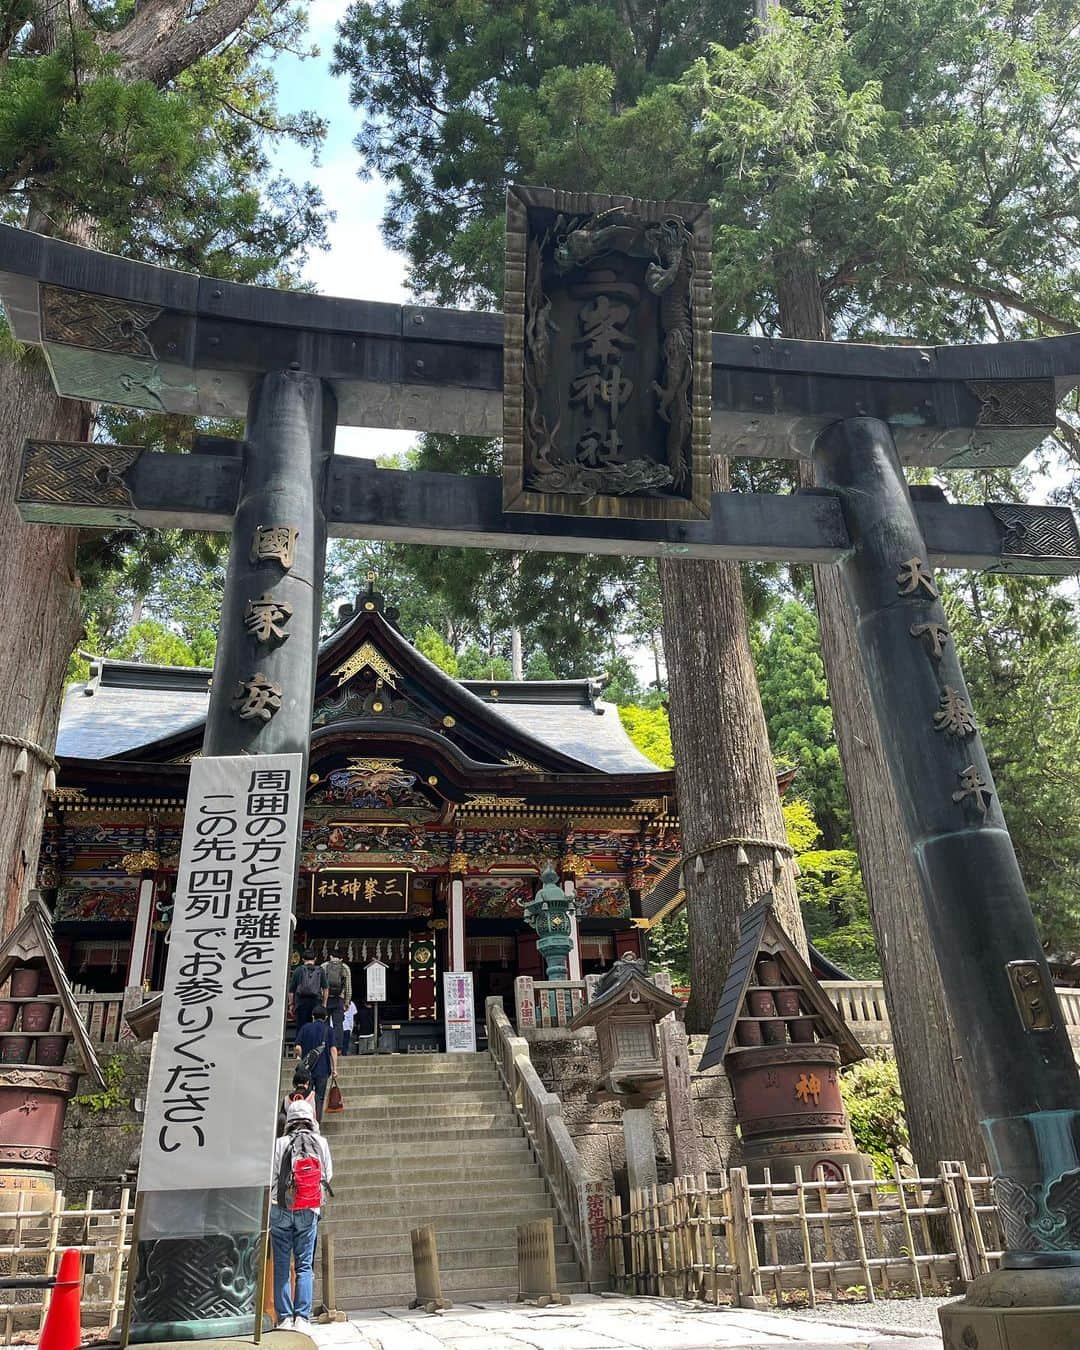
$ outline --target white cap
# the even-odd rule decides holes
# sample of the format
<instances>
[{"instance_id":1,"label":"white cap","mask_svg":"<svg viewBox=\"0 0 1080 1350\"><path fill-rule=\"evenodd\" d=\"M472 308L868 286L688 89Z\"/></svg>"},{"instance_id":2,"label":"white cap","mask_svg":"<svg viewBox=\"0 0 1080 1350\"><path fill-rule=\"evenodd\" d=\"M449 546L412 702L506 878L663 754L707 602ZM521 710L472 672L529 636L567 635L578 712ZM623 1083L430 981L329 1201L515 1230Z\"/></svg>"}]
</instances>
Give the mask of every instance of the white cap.
<instances>
[{"instance_id":1,"label":"white cap","mask_svg":"<svg viewBox=\"0 0 1080 1350\"><path fill-rule=\"evenodd\" d=\"M286 1125L291 1124L296 1121L302 1120L313 1124L315 1120L314 1108L308 1100L291 1101L286 1108Z\"/></svg>"}]
</instances>

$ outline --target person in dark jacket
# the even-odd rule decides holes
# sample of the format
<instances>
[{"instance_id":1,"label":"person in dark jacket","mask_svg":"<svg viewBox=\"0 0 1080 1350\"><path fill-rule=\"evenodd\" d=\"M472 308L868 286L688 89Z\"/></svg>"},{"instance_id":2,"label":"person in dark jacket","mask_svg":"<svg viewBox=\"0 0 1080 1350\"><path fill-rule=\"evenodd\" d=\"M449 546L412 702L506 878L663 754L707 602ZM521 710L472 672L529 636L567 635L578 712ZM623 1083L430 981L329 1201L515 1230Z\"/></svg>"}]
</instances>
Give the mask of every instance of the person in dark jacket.
<instances>
[{"instance_id":1,"label":"person in dark jacket","mask_svg":"<svg viewBox=\"0 0 1080 1350\"><path fill-rule=\"evenodd\" d=\"M289 984L289 994L290 1012L295 1021L297 1032L310 1021L317 1005L326 1005L328 989L327 977L322 967L316 965L314 948L304 950L302 962L295 968Z\"/></svg>"},{"instance_id":2,"label":"person in dark jacket","mask_svg":"<svg viewBox=\"0 0 1080 1350\"><path fill-rule=\"evenodd\" d=\"M326 1008L320 1004L315 1007L312 1020L298 1030L295 1045L295 1056L309 1068L314 1089L316 1119L321 1122L326 1091L329 1079L336 1074L337 1052L333 1031L328 1020Z\"/></svg>"}]
</instances>

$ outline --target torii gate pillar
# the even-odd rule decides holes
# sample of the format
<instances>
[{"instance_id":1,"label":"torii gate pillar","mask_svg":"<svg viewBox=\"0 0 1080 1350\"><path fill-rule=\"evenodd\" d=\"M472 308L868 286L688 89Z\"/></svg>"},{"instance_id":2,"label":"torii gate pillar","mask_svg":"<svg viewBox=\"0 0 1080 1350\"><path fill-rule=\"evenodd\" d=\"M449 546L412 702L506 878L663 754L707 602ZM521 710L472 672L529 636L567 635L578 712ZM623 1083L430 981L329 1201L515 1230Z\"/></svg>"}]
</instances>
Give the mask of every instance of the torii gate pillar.
<instances>
[{"instance_id":1,"label":"torii gate pillar","mask_svg":"<svg viewBox=\"0 0 1080 1350\"><path fill-rule=\"evenodd\" d=\"M1006 1240L1001 1270L977 1280L965 1300L941 1310L946 1349L1017 1344L996 1323L1003 1306L1024 1304L1025 1343L1055 1350L1080 1337L1080 1082L1064 1023L932 572L890 430L875 418L854 418L834 424L818 440L815 452L818 480L838 496L853 548L840 565L876 716L894 781L949 1006L969 1056L965 1066L986 1138Z\"/></svg>"},{"instance_id":2,"label":"torii gate pillar","mask_svg":"<svg viewBox=\"0 0 1080 1350\"><path fill-rule=\"evenodd\" d=\"M285 990L306 780L326 542L323 491L336 428L336 399L322 380L295 367L261 376L252 389L202 760L193 765L161 1019L141 1158L127 1335L132 1343L187 1341L249 1335L261 1313L261 1273L284 1023Z\"/></svg>"}]
</instances>

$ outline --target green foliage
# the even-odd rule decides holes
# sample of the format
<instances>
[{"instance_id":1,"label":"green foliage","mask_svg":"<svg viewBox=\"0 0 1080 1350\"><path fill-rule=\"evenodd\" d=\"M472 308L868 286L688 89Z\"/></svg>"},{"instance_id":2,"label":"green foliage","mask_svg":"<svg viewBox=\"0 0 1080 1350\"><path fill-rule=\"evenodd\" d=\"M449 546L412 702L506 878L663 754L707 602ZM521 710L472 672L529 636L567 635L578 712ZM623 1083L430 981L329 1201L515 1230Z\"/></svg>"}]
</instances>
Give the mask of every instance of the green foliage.
<instances>
[{"instance_id":1,"label":"green foliage","mask_svg":"<svg viewBox=\"0 0 1080 1350\"><path fill-rule=\"evenodd\" d=\"M416 635L413 640L416 647L421 653L446 673L455 678L459 675L459 663L454 651L435 629L429 625L425 625Z\"/></svg>"},{"instance_id":2,"label":"green foliage","mask_svg":"<svg viewBox=\"0 0 1080 1350\"><path fill-rule=\"evenodd\" d=\"M893 1159L901 1159L908 1154L909 1137L896 1062L891 1058L869 1057L841 1071L841 1091L857 1148L873 1158L877 1174L882 1177L893 1176Z\"/></svg>"},{"instance_id":3,"label":"green foliage","mask_svg":"<svg viewBox=\"0 0 1080 1350\"><path fill-rule=\"evenodd\" d=\"M808 852L818 840L821 834L810 804L801 797L786 797L781 805L787 841L797 856Z\"/></svg>"},{"instance_id":4,"label":"green foliage","mask_svg":"<svg viewBox=\"0 0 1080 1350\"><path fill-rule=\"evenodd\" d=\"M850 815L824 673L816 614L801 603L794 600L781 604L751 636L758 679L773 754L798 766L797 789L808 797L826 844L835 847L852 843Z\"/></svg>"},{"instance_id":5,"label":"green foliage","mask_svg":"<svg viewBox=\"0 0 1080 1350\"><path fill-rule=\"evenodd\" d=\"M115 645L110 654L114 658L150 664L190 667L197 664L193 651L186 642L155 619L144 619L129 628L122 641Z\"/></svg>"},{"instance_id":6,"label":"green foliage","mask_svg":"<svg viewBox=\"0 0 1080 1350\"><path fill-rule=\"evenodd\" d=\"M987 755L1043 939L1052 952L1080 951L1080 798L1080 626L1075 605L1048 579L971 574L943 584L943 598L975 711L981 724Z\"/></svg>"},{"instance_id":7,"label":"green foliage","mask_svg":"<svg viewBox=\"0 0 1080 1350\"><path fill-rule=\"evenodd\" d=\"M113 1054L102 1067L102 1076L105 1084L100 1090L90 1093L77 1096L73 1099L76 1104L94 1112L101 1112L119 1108L128 1108L132 1103L132 1099L125 1089L126 1075L124 1057L119 1054Z\"/></svg>"},{"instance_id":8,"label":"green foliage","mask_svg":"<svg viewBox=\"0 0 1080 1350\"><path fill-rule=\"evenodd\" d=\"M671 769L674 763L668 712L662 708L651 708L627 706L619 708L619 715L629 737L639 750L661 768Z\"/></svg>"},{"instance_id":9,"label":"green foliage","mask_svg":"<svg viewBox=\"0 0 1080 1350\"><path fill-rule=\"evenodd\" d=\"M856 852L843 849L815 849L821 834L809 802L794 796L783 801L783 812L788 842L793 849L800 872L796 884L806 935L820 952L856 978L879 978L880 963L869 918L869 909Z\"/></svg>"},{"instance_id":10,"label":"green foliage","mask_svg":"<svg viewBox=\"0 0 1080 1350\"><path fill-rule=\"evenodd\" d=\"M677 912L668 915L648 930L647 939L648 957L652 968L666 970L671 973L673 985L688 986L690 982L689 931L685 907L681 907Z\"/></svg>"},{"instance_id":11,"label":"green foliage","mask_svg":"<svg viewBox=\"0 0 1080 1350\"><path fill-rule=\"evenodd\" d=\"M495 680L507 680L511 678L511 664L506 658L483 650L474 643L462 653L459 663L459 674L461 679Z\"/></svg>"}]
</instances>

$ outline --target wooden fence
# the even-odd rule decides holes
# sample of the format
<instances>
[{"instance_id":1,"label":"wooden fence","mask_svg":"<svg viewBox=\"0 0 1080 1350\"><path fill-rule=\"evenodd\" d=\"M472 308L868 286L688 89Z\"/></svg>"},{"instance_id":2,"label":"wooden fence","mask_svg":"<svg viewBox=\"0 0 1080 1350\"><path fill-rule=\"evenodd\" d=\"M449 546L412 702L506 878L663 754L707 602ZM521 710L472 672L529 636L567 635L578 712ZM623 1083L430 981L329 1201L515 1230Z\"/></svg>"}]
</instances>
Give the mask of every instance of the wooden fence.
<instances>
[{"instance_id":1,"label":"wooden fence","mask_svg":"<svg viewBox=\"0 0 1080 1350\"><path fill-rule=\"evenodd\" d=\"M854 1180L846 1168L842 1181L804 1179L797 1168L794 1182L749 1183L745 1169L732 1169L710 1184L704 1176L676 1178L672 1184L632 1193L629 1209L618 1196L607 1199L608 1267L613 1288L631 1293L698 1299L749 1306L858 1299L869 1301L898 1294L918 1297L945 1295L995 1266L1000 1256L1001 1235L988 1177L971 1175L963 1163L941 1163L936 1178L904 1177L897 1168L893 1180Z\"/></svg>"},{"instance_id":2,"label":"wooden fence","mask_svg":"<svg viewBox=\"0 0 1080 1350\"><path fill-rule=\"evenodd\" d=\"M117 1325L122 1312L134 1209L131 1190L123 1189L119 1208L95 1209L93 1192L88 1192L84 1206L66 1208L64 1194L57 1191L48 1207L20 1192L15 1210L0 1213L0 1273L7 1277L56 1275L61 1252L71 1247L79 1250L83 1258L82 1322L85 1328L105 1328ZM32 1340L39 1334L51 1293L46 1290L0 1290L0 1345L13 1345L15 1332L29 1333Z\"/></svg>"}]
</instances>

